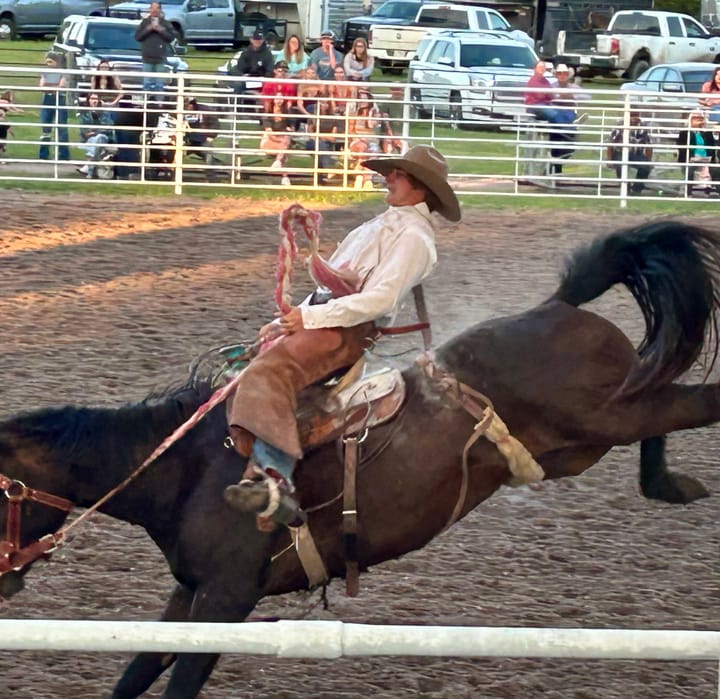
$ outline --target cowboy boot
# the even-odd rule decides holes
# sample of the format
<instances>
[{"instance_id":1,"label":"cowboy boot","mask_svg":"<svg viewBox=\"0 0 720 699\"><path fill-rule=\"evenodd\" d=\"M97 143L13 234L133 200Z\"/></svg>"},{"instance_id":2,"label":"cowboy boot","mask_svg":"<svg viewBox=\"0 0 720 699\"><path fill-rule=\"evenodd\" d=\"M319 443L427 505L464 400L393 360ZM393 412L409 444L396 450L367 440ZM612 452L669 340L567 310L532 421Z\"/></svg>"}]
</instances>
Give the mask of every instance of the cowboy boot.
<instances>
[{"instance_id":1,"label":"cowboy boot","mask_svg":"<svg viewBox=\"0 0 720 699\"><path fill-rule=\"evenodd\" d=\"M258 528L267 531L262 525L266 523L268 519L277 524L289 526L299 526L307 521L307 516L300 508L290 484L284 479L276 480L272 475L267 475L262 481L242 480L239 484L228 486L224 492L224 499L231 506L243 512L254 512L258 517Z\"/></svg>"}]
</instances>

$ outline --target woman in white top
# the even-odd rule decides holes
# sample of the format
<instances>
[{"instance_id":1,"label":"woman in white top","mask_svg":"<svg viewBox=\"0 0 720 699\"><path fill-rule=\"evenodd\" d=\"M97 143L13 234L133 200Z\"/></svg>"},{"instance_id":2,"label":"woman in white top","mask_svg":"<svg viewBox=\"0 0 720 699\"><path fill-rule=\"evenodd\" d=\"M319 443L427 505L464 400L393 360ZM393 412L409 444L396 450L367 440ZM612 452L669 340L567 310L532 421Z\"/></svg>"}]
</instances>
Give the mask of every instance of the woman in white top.
<instances>
[{"instance_id":1,"label":"woman in white top","mask_svg":"<svg viewBox=\"0 0 720 699\"><path fill-rule=\"evenodd\" d=\"M348 80L365 81L369 81L374 68L374 57L368 54L367 43L364 38L359 37L354 40L351 50L345 55L343 63L346 75Z\"/></svg>"}]
</instances>

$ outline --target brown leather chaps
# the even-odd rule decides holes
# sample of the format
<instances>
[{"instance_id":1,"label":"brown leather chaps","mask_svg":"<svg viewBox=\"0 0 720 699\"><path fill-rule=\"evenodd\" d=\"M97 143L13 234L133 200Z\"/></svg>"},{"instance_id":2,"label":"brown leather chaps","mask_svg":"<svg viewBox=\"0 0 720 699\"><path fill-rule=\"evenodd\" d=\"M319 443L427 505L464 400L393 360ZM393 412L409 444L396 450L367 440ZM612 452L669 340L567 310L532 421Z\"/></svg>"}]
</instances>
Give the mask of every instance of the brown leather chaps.
<instances>
[{"instance_id":1,"label":"brown leather chaps","mask_svg":"<svg viewBox=\"0 0 720 699\"><path fill-rule=\"evenodd\" d=\"M298 393L304 388L357 361L369 346L368 338L374 338L377 334L374 323L369 322L349 328L337 328L305 329L284 337L267 350L254 358L240 376L236 390L226 403L227 418L236 448L243 456L249 456L247 449L248 440L243 438L243 430L297 458L303 457L295 417Z\"/></svg>"}]
</instances>

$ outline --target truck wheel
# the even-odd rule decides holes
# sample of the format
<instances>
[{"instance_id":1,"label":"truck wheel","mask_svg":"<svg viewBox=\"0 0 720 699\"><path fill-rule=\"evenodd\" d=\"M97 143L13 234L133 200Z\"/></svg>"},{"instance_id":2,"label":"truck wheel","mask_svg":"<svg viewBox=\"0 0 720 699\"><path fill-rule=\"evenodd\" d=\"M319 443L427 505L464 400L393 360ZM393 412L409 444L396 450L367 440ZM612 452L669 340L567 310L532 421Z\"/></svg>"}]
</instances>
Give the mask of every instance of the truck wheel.
<instances>
[{"instance_id":1,"label":"truck wheel","mask_svg":"<svg viewBox=\"0 0 720 699\"><path fill-rule=\"evenodd\" d=\"M0 17L0 40L11 40L17 38L15 24L12 18L6 16L4 17Z\"/></svg>"},{"instance_id":2,"label":"truck wheel","mask_svg":"<svg viewBox=\"0 0 720 699\"><path fill-rule=\"evenodd\" d=\"M628 78L631 80L635 80L651 66L648 61L644 59L635 59L628 70Z\"/></svg>"},{"instance_id":3,"label":"truck wheel","mask_svg":"<svg viewBox=\"0 0 720 699\"><path fill-rule=\"evenodd\" d=\"M462 99L459 93L454 92L450 94L449 114L451 128L456 129L464 128L462 125L463 119Z\"/></svg>"},{"instance_id":4,"label":"truck wheel","mask_svg":"<svg viewBox=\"0 0 720 699\"><path fill-rule=\"evenodd\" d=\"M172 25L175 35L175 37L178 43L185 44L183 31L182 27L176 24Z\"/></svg>"},{"instance_id":5,"label":"truck wheel","mask_svg":"<svg viewBox=\"0 0 720 699\"><path fill-rule=\"evenodd\" d=\"M713 63L718 64L720 64L720 54L719 54L717 55L716 55L713 61Z\"/></svg>"}]
</instances>

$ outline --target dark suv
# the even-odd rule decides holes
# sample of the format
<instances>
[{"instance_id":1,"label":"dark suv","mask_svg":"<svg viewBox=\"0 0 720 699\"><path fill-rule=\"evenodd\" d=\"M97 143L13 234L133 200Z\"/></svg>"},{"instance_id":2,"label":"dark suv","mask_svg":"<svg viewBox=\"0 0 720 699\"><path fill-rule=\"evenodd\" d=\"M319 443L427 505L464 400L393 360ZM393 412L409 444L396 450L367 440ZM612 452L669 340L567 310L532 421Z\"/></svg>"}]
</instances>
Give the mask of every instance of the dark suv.
<instances>
[{"instance_id":1,"label":"dark suv","mask_svg":"<svg viewBox=\"0 0 720 699\"><path fill-rule=\"evenodd\" d=\"M354 17L347 20L343 23L341 37L345 51L349 51L355 39L359 37L364 38L366 42L371 24L409 24L413 22L424 0L390 0L382 4L373 14Z\"/></svg>"}]
</instances>

